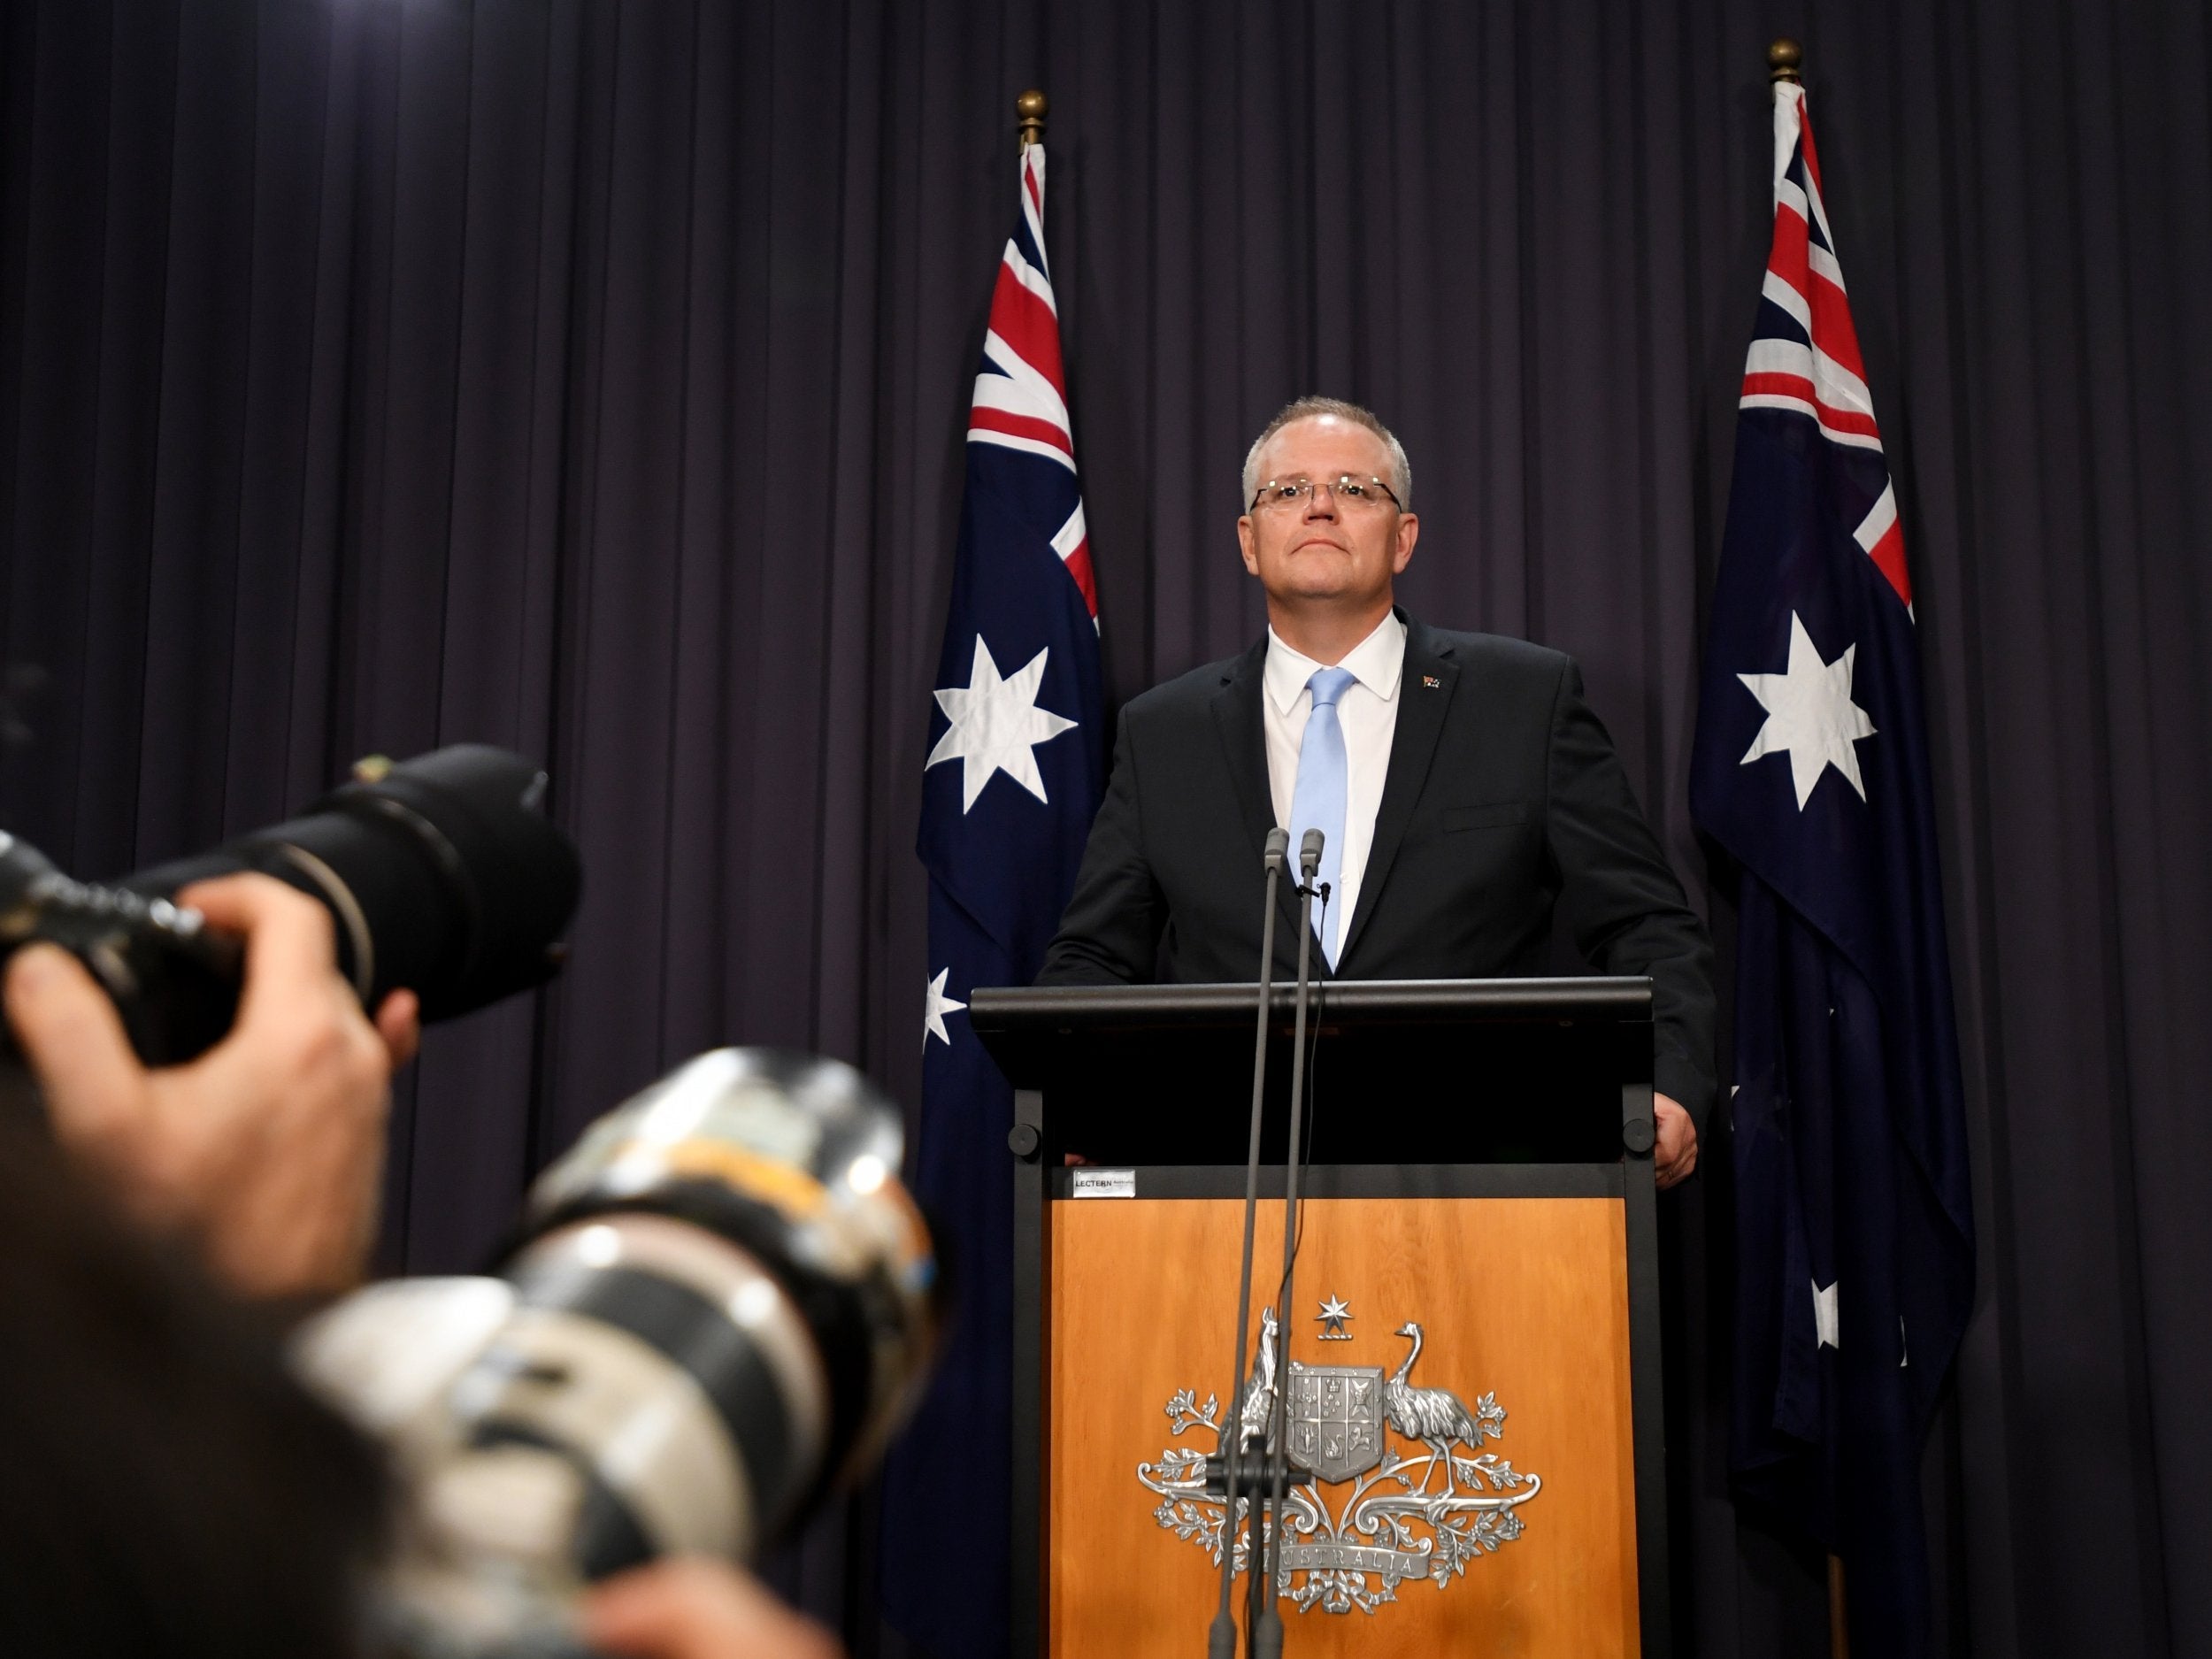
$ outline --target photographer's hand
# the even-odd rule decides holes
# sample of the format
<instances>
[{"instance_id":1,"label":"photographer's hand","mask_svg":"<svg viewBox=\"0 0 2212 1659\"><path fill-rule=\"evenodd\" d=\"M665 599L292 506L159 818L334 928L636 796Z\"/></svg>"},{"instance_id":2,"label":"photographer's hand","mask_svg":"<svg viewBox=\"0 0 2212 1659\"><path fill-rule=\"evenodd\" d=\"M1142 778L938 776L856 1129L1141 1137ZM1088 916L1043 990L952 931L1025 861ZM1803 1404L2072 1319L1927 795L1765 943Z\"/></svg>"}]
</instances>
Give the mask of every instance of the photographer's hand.
<instances>
[{"instance_id":1,"label":"photographer's hand","mask_svg":"<svg viewBox=\"0 0 2212 1659\"><path fill-rule=\"evenodd\" d=\"M414 996L393 993L372 1025L335 967L331 920L322 906L267 877L248 874L198 884L177 895L216 927L245 936L244 982L234 1029L208 1053L186 1065L149 1071L134 1054L112 1003L75 959L49 945L18 951L5 979L6 1012L41 1089L58 1142L108 1177L128 1210L149 1225L194 1234L213 1269L237 1290L257 1296L334 1291L357 1280L374 1233L390 1071L412 1056L419 1035Z\"/></svg>"},{"instance_id":2,"label":"photographer's hand","mask_svg":"<svg viewBox=\"0 0 2212 1659\"><path fill-rule=\"evenodd\" d=\"M595 1649L630 1659L840 1659L842 1649L822 1627L794 1613L749 1576L717 1561L677 1558L624 1572L592 1588L581 1610L584 1635Z\"/></svg>"}]
</instances>

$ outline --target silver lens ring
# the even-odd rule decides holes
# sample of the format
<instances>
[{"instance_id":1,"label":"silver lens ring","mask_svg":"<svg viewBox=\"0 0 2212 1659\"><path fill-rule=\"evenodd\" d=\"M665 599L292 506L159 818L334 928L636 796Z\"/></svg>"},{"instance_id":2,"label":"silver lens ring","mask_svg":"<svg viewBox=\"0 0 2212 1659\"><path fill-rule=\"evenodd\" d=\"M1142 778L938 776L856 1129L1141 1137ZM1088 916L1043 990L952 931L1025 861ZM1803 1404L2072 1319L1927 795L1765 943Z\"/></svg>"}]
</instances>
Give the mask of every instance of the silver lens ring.
<instances>
[{"instance_id":1,"label":"silver lens ring","mask_svg":"<svg viewBox=\"0 0 2212 1659\"><path fill-rule=\"evenodd\" d=\"M344 927L351 947L354 989L365 1006L375 985L373 940L365 916L350 889L335 871L318 856L291 843L279 843L279 850L314 883Z\"/></svg>"}]
</instances>

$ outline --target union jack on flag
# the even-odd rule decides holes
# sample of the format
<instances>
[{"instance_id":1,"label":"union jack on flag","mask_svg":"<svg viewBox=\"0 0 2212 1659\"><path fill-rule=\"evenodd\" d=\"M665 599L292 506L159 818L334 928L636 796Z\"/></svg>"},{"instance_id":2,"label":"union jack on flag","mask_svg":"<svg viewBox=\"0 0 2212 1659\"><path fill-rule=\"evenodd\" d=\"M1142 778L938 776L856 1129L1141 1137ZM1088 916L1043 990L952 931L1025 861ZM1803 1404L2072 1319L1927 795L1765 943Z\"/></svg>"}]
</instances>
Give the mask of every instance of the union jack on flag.
<instances>
[{"instance_id":1,"label":"union jack on flag","mask_svg":"<svg viewBox=\"0 0 2212 1659\"><path fill-rule=\"evenodd\" d=\"M1921 1449L1971 1302L1974 1256L1964 1124L1912 596L1900 518L1843 281L1801 87L1776 88L1773 238L1743 385L1729 511L1713 602L1692 771L1692 815L1739 867L1734 1091L1737 1277L1732 1469L1739 1498L1810 1535L1842 1558L1853 1645L1886 1655L1920 1655L1933 1647L1918 1477Z\"/></svg>"},{"instance_id":2,"label":"union jack on flag","mask_svg":"<svg viewBox=\"0 0 2212 1659\"><path fill-rule=\"evenodd\" d=\"M1810 416L1824 439L1882 454L1882 445L1842 275L1823 201L1816 150L1799 84L1784 82L1776 97L1775 232L1763 288L1760 322L1748 353L1740 405L1743 409L1778 409ZM1893 490L1885 465L1853 469L1862 485L1879 480L1879 493L1852 528L1853 540L1869 555L1909 610L1911 595Z\"/></svg>"},{"instance_id":3,"label":"union jack on flag","mask_svg":"<svg viewBox=\"0 0 2212 1659\"><path fill-rule=\"evenodd\" d=\"M895 1624L931 1652L985 1659L1006 1652L1011 1474L1007 1439L1011 1368L1011 1193L1006 1139L1012 1124L1012 1092L963 1018L972 987L1026 984L1035 977L1071 888L1104 783L1103 711L1095 587L1068 411L1056 306L1044 249L1045 149L1033 143L1021 156L1018 220L1001 259L969 414L966 484L925 772L918 850L929 876L929 959L921 1038L926 1052L915 1187L958 1271L949 1340L930 1394L887 1470L883 1567L885 1601ZM917 1517L959 1515L958 1527L918 1524Z\"/></svg>"},{"instance_id":4,"label":"union jack on flag","mask_svg":"<svg viewBox=\"0 0 2212 1659\"><path fill-rule=\"evenodd\" d=\"M1072 488L1076 465L1065 394L1056 308L1043 250L1045 151L1041 142L1023 151L1019 222L1005 247L998 273L984 347L984 365L974 383L968 441L1044 457L1066 468L1073 496L1071 510L1048 541L1079 588L1095 628L1097 615L1095 588L1079 489Z\"/></svg>"}]
</instances>

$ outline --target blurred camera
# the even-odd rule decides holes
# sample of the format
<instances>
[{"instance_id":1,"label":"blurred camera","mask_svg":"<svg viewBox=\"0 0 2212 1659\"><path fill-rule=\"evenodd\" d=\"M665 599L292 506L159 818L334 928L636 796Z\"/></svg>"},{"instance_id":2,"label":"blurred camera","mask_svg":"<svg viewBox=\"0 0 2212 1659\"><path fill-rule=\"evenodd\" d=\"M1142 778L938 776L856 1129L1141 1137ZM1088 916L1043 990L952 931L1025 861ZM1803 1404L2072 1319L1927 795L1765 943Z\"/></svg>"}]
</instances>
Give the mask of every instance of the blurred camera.
<instances>
[{"instance_id":1,"label":"blurred camera","mask_svg":"<svg viewBox=\"0 0 2212 1659\"><path fill-rule=\"evenodd\" d=\"M936 1269L926 1225L897 1178L903 1141L899 1115L855 1070L833 1061L776 1051L728 1048L700 1056L598 1121L533 1187L517 1240L492 1277L396 1281L360 1291L303 1330L296 1354L311 1384L389 1447L406 1494L395 1561L377 1605L383 1650L415 1655L565 1654L566 1605L588 1580L667 1554L700 1553L739 1563L795 1529L823 1494L870 1468L915 1402L937 1340Z\"/></svg>"},{"instance_id":2,"label":"blurred camera","mask_svg":"<svg viewBox=\"0 0 2212 1659\"><path fill-rule=\"evenodd\" d=\"M138 1055L151 1065L188 1061L221 1039L234 1017L241 963L237 941L202 928L197 914L173 905L169 895L193 881L249 870L270 875L322 902L334 918L339 967L371 1010L398 986L415 990L426 1021L458 1016L545 980L559 967L558 935L574 910L581 877L574 848L545 815L546 773L524 757L488 746L458 744L396 764L380 758L360 764L352 780L290 821L238 838L216 850L97 887L71 879L28 845L0 833L0 962L20 945L43 940L73 951L109 991Z\"/></svg>"}]
</instances>

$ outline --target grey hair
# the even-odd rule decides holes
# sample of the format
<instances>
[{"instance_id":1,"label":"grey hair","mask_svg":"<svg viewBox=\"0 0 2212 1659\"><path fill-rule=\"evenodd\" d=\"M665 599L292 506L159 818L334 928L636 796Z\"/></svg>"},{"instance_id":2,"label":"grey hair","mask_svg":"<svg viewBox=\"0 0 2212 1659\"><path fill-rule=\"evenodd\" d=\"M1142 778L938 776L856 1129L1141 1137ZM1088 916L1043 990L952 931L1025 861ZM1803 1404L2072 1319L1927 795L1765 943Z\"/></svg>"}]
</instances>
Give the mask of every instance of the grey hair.
<instances>
[{"instance_id":1,"label":"grey hair","mask_svg":"<svg viewBox=\"0 0 2212 1659\"><path fill-rule=\"evenodd\" d=\"M1242 471L1243 501L1248 510L1258 490L1258 457L1266 442L1289 424L1310 418L1330 415L1368 430L1383 442L1392 457L1390 484L1402 509L1409 511L1412 506L1410 465L1402 443L1375 413L1364 407L1347 401L1321 396L1305 396L1286 405L1270 420L1248 449Z\"/></svg>"}]
</instances>

